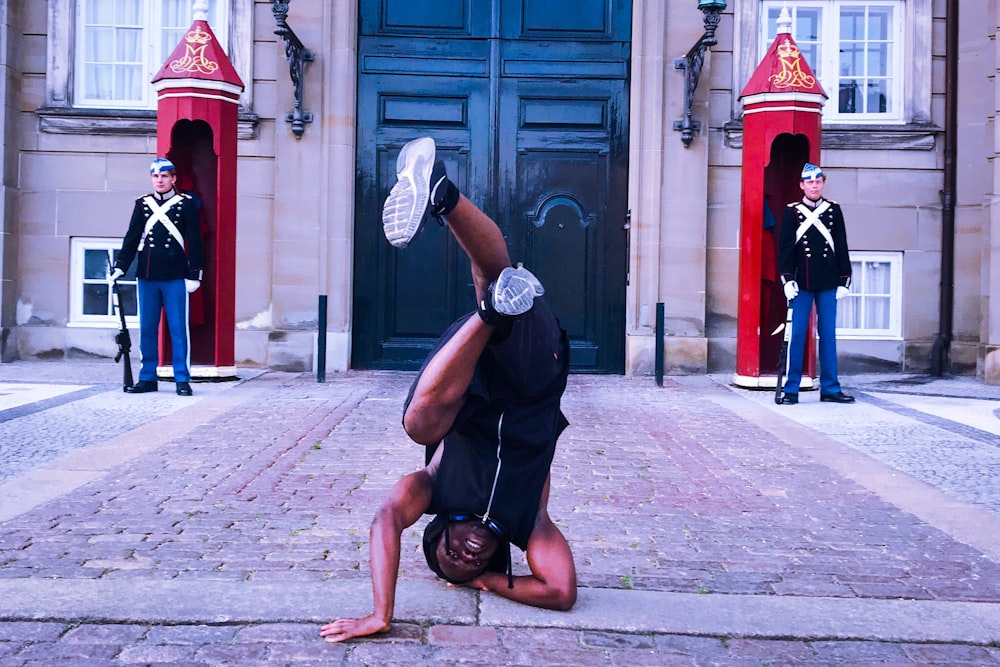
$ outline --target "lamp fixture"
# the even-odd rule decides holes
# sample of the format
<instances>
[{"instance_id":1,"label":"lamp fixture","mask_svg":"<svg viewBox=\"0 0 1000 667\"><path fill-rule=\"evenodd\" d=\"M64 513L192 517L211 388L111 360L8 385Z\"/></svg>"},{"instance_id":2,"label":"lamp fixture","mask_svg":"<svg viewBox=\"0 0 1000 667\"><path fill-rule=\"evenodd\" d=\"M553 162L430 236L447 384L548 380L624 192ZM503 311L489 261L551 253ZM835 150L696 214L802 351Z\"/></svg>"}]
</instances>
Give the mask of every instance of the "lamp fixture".
<instances>
[{"instance_id":1,"label":"lamp fixture","mask_svg":"<svg viewBox=\"0 0 1000 667\"><path fill-rule=\"evenodd\" d=\"M314 60L314 55L312 51L308 50L287 23L288 7L290 0L272 0L272 9L277 25L274 34L282 37L286 45L285 51L289 66L290 77L293 85L294 99L293 111L286 115L286 121L292 124L292 131L296 138L300 140L305 128L304 124L312 122L313 118L311 113L304 112L302 103L303 99L303 79L305 64Z\"/></svg>"},{"instance_id":2,"label":"lamp fixture","mask_svg":"<svg viewBox=\"0 0 1000 667\"><path fill-rule=\"evenodd\" d=\"M706 51L717 43L715 33L721 17L721 13L727 6L726 0L698 0L698 7L703 13L704 33L683 58L678 58L674 60L675 69L684 70L685 79L684 102L684 117L674 122L673 129L682 133L681 139L686 149L702 126L700 122L692 118L692 106Z\"/></svg>"}]
</instances>

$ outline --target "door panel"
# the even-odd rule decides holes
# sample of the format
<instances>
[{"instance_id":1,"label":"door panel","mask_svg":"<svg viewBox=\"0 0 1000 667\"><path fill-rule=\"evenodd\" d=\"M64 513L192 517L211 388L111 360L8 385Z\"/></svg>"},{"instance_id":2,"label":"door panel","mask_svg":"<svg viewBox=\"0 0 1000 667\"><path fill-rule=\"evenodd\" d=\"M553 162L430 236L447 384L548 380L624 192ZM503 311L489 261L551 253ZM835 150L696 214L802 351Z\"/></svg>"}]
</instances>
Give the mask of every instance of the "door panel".
<instances>
[{"instance_id":1,"label":"door panel","mask_svg":"<svg viewBox=\"0 0 1000 667\"><path fill-rule=\"evenodd\" d=\"M513 142L500 142L501 173L514 174L500 182L501 201L513 204L506 216L513 221L510 249L515 262L521 257L546 287L547 297L568 333L574 370L608 372L624 365L624 339L608 334L608 322L623 323L626 262L624 215L626 196L625 169L615 170L615 161L625 159L613 151L613 120L625 95L617 96L622 81L560 78L558 82L518 77L504 79L501 88L500 136L516 138Z\"/></svg>"},{"instance_id":2,"label":"door panel","mask_svg":"<svg viewBox=\"0 0 1000 667\"><path fill-rule=\"evenodd\" d=\"M515 0L502 3L501 13L503 22L502 35L504 39L535 39L567 41L626 42L630 41L631 0Z\"/></svg>"},{"instance_id":3,"label":"door panel","mask_svg":"<svg viewBox=\"0 0 1000 667\"><path fill-rule=\"evenodd\" d=\"M435 0L431 2L420 2L413 0L360 0L360 35L367 36L400 35L406 37L473 37L485 39L490 36L492 17L491 3L483 0Z\"/></svg>"},{"instance_id":4,"label":"door panel","mask_svg":"<svg viewBox=\"0 0 1000 667\"><path fill-rule=\"evenodd\" d=\"M359 108L374 110L373 119L359 123L359 146L369 146L369 151L359 151L356 170L357 218L355 227L354 346L354 368L417 368L445 328L474 301L468 260L446 229L429 219L410 248L400 252L385 241L381 225L381 205L395 181L396 161L401 146L418 135L434 135L439 157L444 160L450 177L470 197L478 196L474 181L482 176L471 170L484 168L469 160L473 152L484 153L488 137L473 137L468 118L488 115L486 88L469 77L392 75L379 74L368 76L374 85L359 87Z\"/></svg>"},{"instance_id":5,"label":"door panel","mask_svg":"<svg viewBox=\"0 0 1000 667\"><path fill-rule=\"evenodd\" d=\"M448 2L449 11L464 7L461 22L455 13L434 39L419 37L437 19L422 14L423 6L363 0L362 29L374 32L359 38L359 109L355 259L354 368L417 368L449 322L475 306L468 260L445 228L428 219L418 239L402 252L387 245L381 232L380 207L395 180L395 159L404 142L421 135L433 136L451 177L466 196L496 220L507 239L513 261L522 261L546 285L546 295L570 336L574 372L622 372L624 368L624 303L627 254L623 226L626 211L628 43L609 38L627 19L628 11L607 1L553 2L497 0L497 13L514 39L500 39L501 26L492 26L489 1ZM526 39L527 35L561 38L545 42ZM473 38L450 39L457 30Z\"/></svg>"}]
</instances>

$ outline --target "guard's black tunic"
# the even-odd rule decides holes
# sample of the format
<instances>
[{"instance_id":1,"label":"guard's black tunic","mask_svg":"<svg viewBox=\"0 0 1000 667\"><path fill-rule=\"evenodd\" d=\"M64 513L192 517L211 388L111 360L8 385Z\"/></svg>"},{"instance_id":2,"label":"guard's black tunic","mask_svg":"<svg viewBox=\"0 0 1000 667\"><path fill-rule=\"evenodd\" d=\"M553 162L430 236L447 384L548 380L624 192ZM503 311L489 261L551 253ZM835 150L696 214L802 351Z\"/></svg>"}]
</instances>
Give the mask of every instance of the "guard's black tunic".
<instances>
[{"instance_id":1,"label":"guard's black tunic","mask_svg":"<svg viewBox=\"0 0 1000 667\"><path fill-rule=\"evenodd\" d=\"M849 287L852 274L844 218L839 204L830 200L819 199L817 206L828 200L830 206L819 216L819 223L827 228L833 243L833 248L823 234L813 226L806 230L801 239L796 242L796 233L800 225L805 222L806 216L798 207L801 202L788 203L783 215L778 254L778 270L783 282L795 280L800 288L809 291L822 291L834 289L840 286Z\"/></svg>"},{"instance_id":2,"label":"guard's black tunic","mask_svg":"<svg viewBox=\"0 0 1000 667\"><path fill-rule=\"evenodd\" d=\"M145 198L152 197L161 206L164 200L161 195L153 193L136 198L131 220L114 267L127 271L137 253L138 257L136 272L138 278L153 280L171 280L182 279L201 280L203 263L198 207L190 194L180 194L177 202L172 205L166 213L166 217L176 226L184 241L183 246L162 223L156 223L147 232L146 224L152 212ZM143 241L143 249L139 250L139 241ZM173 191L167 195L167 200L174 195Z\"/></svg>"}]
</instances>

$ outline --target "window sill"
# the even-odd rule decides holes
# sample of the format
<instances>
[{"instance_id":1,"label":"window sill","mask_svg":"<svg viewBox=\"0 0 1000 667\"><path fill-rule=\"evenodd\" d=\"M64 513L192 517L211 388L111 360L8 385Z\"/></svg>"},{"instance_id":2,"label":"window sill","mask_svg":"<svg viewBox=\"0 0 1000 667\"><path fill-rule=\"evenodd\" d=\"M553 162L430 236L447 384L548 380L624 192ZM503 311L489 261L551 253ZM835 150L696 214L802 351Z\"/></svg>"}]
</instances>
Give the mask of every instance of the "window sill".
<instances>
[{"instance_id":1,"label":"window sill","mask_svg":"<svg viewBox=\"0 0 1000 667\"><path fill-rule=\"evenodd\" d=\"M934 149L937 136L943 132L942 128L934 124L913 123L896 125L854 125L836 124L824 125L822 129L822 146L824 150L914 150L929 151ZM733 120L723 126L726 147L743 149L743 120Z\"/></svg>"},{"instance_id":2,"label":"window sill","mask_svg":"<svg viewBox=\"0 0 1000 667\"><path fill-rule=\"evenodd\" d=\"M858 332L850 330L845 330L837 329L836 338L840 340L872 341L901 343L905 340L897 333L885 333L885 334L873 332Z\"/></svg>"},{"instance_id":3,"label":"window sill","mask_svg":"<svg viewBox=\"0 0 1000 667\"><path fill-rule=\"evenodd\" d=\"M66 328L108 329L116 329L120 328L120 322L116 317L114 320L104 321L70 321L66 323ZM138 327L138 318L125 317L129 328ZM131 319L135 319L134 323L130 322Z\"/></svg>"},{"instance_id":4,"label":"window sill","mask_svg":"<svg viewBox=\"0 0 1000 667\"><path fill-rule=\"evenodd\" d=\"M157 130L156 110L137 110L41 107L35 111L39 118L41 132L55 134L129 136L156 136ZM240 108L238 119L237 135L238 139L254 139L259 121L259 117L253 113Z\"/></svg>"}]
</instances>

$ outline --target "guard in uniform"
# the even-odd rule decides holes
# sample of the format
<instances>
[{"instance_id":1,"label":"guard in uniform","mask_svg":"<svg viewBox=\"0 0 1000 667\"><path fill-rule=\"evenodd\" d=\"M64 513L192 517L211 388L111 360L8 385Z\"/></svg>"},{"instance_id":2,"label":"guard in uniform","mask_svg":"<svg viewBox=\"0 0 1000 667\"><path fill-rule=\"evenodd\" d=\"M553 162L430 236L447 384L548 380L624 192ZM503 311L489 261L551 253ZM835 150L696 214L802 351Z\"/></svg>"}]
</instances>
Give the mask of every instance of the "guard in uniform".
<instances>
[{"instance_id":1,"label":"guard in uniform","mask_svg":"<svg viewBox=\"0 0 1000 667\"><path fill-rule=\"evenodd\" d=\"M785 294L793 309L792 328L788 354L788 366L782 403L797 404L803 366L804 351L810 315L815 302L819 337L820 401L851 404L855 399L843 392L838 377L836 343L837 300L848 294L852 275L844 218L840 207L837 203L822 197L826 178L819 166L807 163L801 172L800 187L804 193L803 200L788 204L783 215L778 252L778 270Z\"/></svg>"},{"instance_id":2,"label":"guard in uniform","mask_svg":"<svg viewBox=\"0 0 1000 667\"><path fill-rule=\"evenodd\" d=\"M123 276L138 254L136 274L140 328L140 369L138 382L127 390L130 394L157 391L158 336L161 308L165 315L171 342L173 372L178 396L191 396L189 313L189 294L200 287L203 266L198 205L191 195L177 192L175 188L176 174L174 165L168 159L158 158L151 163L150 170L153 192L136 199L128 230L125 236L111 277L113 281Z\"/></svg>"}]
</instances>

